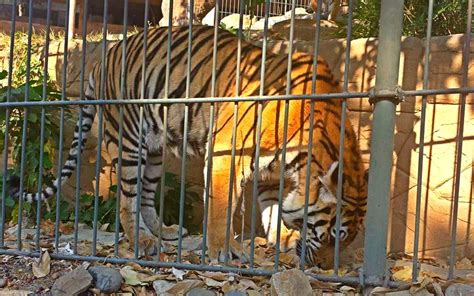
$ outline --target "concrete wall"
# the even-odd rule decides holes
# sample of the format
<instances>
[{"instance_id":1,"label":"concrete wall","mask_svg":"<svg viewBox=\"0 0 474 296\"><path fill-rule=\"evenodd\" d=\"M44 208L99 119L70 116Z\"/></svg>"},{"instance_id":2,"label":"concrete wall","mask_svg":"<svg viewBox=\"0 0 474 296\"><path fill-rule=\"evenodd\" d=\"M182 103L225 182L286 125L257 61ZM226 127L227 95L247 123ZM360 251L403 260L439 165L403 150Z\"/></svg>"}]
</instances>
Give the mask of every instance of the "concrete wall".
<instances>
[{"instance_id":1,"label":"concrete wall","mask_svg":"<svg viewBox=\"0 0 474 296\"><path fill-rule=\"evenodd\" d=\"M423 171L421 226L420 245L424 256L434 256L446 258L450 241L449 237L453 204L454 175L459 123L460 95L439 95L428 97L425 139L420 139L421 98L409 97L397 107L393 172L393 188L391 198L389 252L412 252L415 221L415 203L417 186L419 143L425 143ZM461 166L459 210L457 236L458 256L472 256L474 249L472 239L474 228L470 225L473 214L472 198L474 129L474 99L472 94L467 97ZM463 35L432 38L429 78L429 89L461 87L461 74ZM349 91L367 91L374 85L377 53L377 41L373 39L358 39L351 42L351 57L349 71ZM401 86L406 90L421 89L424 63L424 40L410 37L403 39L400 73ZM348 102L349 110L348 114L357 132L364 156L364 161L368 167L370 156L371 112L372 108L367 99L350 99ZM337 77L342 77L344 69L344 52L346 45L345 40L328 40L322 42L320 53L328 62ZM69 52L67 91L70 97L78 97L79 90L81 43L72 42ZM92 191L94 182L95 150L96 140L92 139L89 143L84 158L81 178L84 191ZM61 43L53 43L50 49L50 74L59 77L61 72L63 47ZM110 160L104 150L102 162L106 164L101 175L101 192L106 195L113 176L109 166ZM187 180L202 185L202 162L190 162ZM86 72L100 56L101 45L97 43L89 43L87 47L87 57ZM284 41L270 42L269 48L274 52L287 53L287 43ZM469 85L474 83L474 42L470 45L471 55L469 62ZM296 51L313 52L313 42L302 41L295 44ZM179 161L170 160L171 171L179 173ZM64 192L73 196L74 183L70 182ZM356 244L362 243L360 238Z\"/></svg>"}]
</instances>

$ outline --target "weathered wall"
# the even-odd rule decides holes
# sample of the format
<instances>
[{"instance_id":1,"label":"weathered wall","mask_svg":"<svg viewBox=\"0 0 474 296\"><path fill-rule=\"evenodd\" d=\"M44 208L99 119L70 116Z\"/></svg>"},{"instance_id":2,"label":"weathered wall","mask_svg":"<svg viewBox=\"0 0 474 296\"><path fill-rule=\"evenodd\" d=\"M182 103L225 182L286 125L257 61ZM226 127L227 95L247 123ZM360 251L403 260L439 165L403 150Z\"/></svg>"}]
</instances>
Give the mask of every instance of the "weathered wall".
<instances>
[{"instance_id":1,"label":"weathered wall","mask_svg":"<svg viewBox=\"0 0 474 296\"><path fill-rule=\"evenodd\" d=\"M420 139L421 98L409 97L397 107L393 175L393 187L391 199L389 252L412 252L415 220L415 203L417 187L419 145L422 141L425 145L423 172L421 226L420 245L425 255L446 257L449 245L450 222L453 199L456 141L458 137L459 117L459 95L439 95L428 97L427 117L425 139ZM474 129L474 99L472 94L467 97L467 105L464 125L462 167L457 239L458 251L459 256L472 256L474 248L471 238L474 234L474 228L470 225L473 214L472 197ZM463 34L444 37L432 37L429 78L429 89L461 87L461 73ZM349 91L367 91L374 85L375 77L377 40L371 39L358 39L351 42L351 58L349 70ZM406 90L421 89L424 63L424 41L417 38L405 38L402 43L402 51L400 77L401 86ZM370 159L371 107L366 99L350 99L348 103L349 109L349 116L357 132L367 168ZM327 60L337 77L341 77L344 70L344 52L346 45L345 40L322 41L320 53ZM77 97L79 93L79 83L81 47L80 43L72 43L69 52L67 91L70 97ZM93 190L95 158L95 138L89 142L84 158L81 177L84 190ZM63 45L53 44L50 51L50 72L53 77L61 74ZM100 56L101 44L91 43L87 45L87 57L86 72ZM202 163L194 162L188 165L188 180L202 184ZM110 182L110 168L106 166L101 175L101 192L106 195ZM474 83L474 41L471 45L471 58L469 62L469 85ZM286 53L287 42L270 42L270 49L275 52ZM299 42L295 44L296 51L313 52L313 42ZM169 161L172 171L179 172L179 162L173 159ZM74 185L71 181L65 192L73 192ZM111 164L104 150L103 163Z\"/></svg>"}]
</instances>

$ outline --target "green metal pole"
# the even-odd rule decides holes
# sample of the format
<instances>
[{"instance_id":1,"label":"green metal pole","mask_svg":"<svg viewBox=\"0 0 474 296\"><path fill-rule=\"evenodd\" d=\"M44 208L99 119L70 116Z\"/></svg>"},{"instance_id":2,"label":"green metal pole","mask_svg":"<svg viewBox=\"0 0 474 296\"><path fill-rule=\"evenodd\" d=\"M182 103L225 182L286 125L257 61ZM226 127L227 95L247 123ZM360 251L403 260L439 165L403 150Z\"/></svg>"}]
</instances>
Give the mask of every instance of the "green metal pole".
<instances>
[{"instance_id":1,"label":"green metal pole","mask_svg":"<svg viewBox=\"0 0 474 296\"><path fill-rule=\"evenodd\" d=\"M385 273L386 265L386 259L389 205L391 193L391 183L392 157L394 142L395 113L398 96L397 90L403 18L404 0L382 0L381 7L379 39L375 87L371 100L375 103L372 128L368 199L368 207L365 228L364 276L369 279L382 279Z\"/></svg>"}]
</instances>

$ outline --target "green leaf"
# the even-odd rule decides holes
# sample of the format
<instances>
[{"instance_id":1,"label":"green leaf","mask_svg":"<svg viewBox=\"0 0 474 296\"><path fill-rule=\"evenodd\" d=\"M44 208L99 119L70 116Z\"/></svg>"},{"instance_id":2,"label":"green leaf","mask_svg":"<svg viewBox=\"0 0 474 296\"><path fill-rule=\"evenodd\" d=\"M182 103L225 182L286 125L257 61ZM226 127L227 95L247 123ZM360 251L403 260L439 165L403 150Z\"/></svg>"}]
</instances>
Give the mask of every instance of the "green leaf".
<instances>
[{"instance_id":1,"label":"green leaf","mask_svg":"<svg viewBox=\"0 0 474 296\"><path fill-rule=\"evenodd\" d=\"M11 197L7 197L5 200L5 206L9 208L13 208L15 206L15 202Z\"/></svg>"},{"instance_id":2,"label":"green leaf","mask_svg":"<svg viewBox=\"0 0 474 296\"><path fill-rule=\"evenodd\" d=\"M1 71L0 72L0 80L1 80L5 79L8 75L8 72L5 70Z\"/></svg>"},{"instance_id":3,"label":"green leaf","mask_svg":"<svg viewBox=\"0 0 474 296\"><path fill-rule=\"evenodd\" d=\"M31 123L36 123L38 120L38 115L35 113L29 112L28 115L28 121Z\"/></svg>"}]
</instances>

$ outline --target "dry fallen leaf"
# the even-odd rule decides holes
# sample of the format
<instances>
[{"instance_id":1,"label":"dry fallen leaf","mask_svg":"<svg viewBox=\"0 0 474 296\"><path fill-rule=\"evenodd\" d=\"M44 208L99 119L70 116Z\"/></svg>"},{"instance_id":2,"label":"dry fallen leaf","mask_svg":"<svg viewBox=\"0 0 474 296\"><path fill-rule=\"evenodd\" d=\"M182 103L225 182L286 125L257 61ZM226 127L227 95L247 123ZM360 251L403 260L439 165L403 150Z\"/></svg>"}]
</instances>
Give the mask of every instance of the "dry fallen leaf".
<instances>
[{"instance_id":1,"label":"dry fallen leaf","mask_svg":"<svg viewBox=\"0 0 474 296\"><path fill-rule=\"evenodd\" d=\"M203 280L206 286L211 287L220 288L226 283L225 281L223 282L217 281L211 278L203 277L201 277Z\"/></svg>"},{"instance_id":2,"label":"dry fallen leaf","mask_svg":"<svg viewBox=\"0 0 474 296\"><path fill-rule=\"evenodd\" d=\"M182 270L177 269L173 267L172 270L173 275L175 276L177 280L181 280L181 282L184 278L184 276L188 273Z\"/></svg>"},{"instance_id":3,"label":"dry fallen leaf","mask_svg":"<svg viewBox=\"0 0 474 296\"><path fill-rule=\"evenodd\" d=\"M133 269L134 268L130 266L126 266L121 269L120 268L120 273L124 279L126 284L134 286L137 285L147 285L147 284L157 280L162 279L167 277L167 275L159 274L151 274L143 272L138 272Z\"/></svg>"},{"instance_id":4,"label":"dry fallen leaf","mask_svg":"<svg viewBox=\"0 0 474 296\"><path fill-rule=\"evenodd\" d=\"M464 258L457 262L456 265L456 269L472 269L473 266L471 260L467 259L469 258L464 257Z\"/></svg>"},{"instance_id":5,"label":"dry fallen leaf","mask_svg":"<svg viewBox=\"0 0 474 296\"><path fill-rule=\"evenodd\" d=\"M242 278L242 279L239 280L239 284L245 289L249 289L258 290L258 286L251 280Z\"/></svg>"},{"instance_id":6,"label":"dry fallen leaf","mask_svg":"<svg viewBox=\"0 0 474 296\"><path fill-rule=\"evenodd\" d=\"M444 296L443 290L442 289L439 283L435 282L432 283L433 289L434 291L436 296Z\"/></svg>"},{"instance_id":7,"label":"dry fallen leaf","mask_svg":"<svg viewBox=\"0 0 474 296\"><path fill-rule=\"evenodd\" d=\"M158 295L168 296L175 295L185 295L190 289L198 287L202 287L203 285L202 281L198 280L185 280L175 283L169 281L163 280L158 280L153 282L153 287Z\"/></svg>"},{"instance_id":8,"label":"dry fallen leaf","mask_svg":"<svg viewBox=\"0 0 474 296\"><path fill-rule=\"evenodd\" d=\"M407 282L411 281L412 273L412 268L409 266L403 266L403 267L394 272L392 276L394 280L399 281L403 281Z\"/></svg>"},{"instance_id":9,"label":"dry fallen leaf","mask_svg":"<svg viewBox=\"0 0 474 296\"><path fill-rule=\"evenodd\" d=\"M51 259L48 251L46 250L47 251L41 253L40 258L32 263L32 271L36 278L41 278L47 276L50 272L50 263Z\"/></svg>"}]
</instances>

